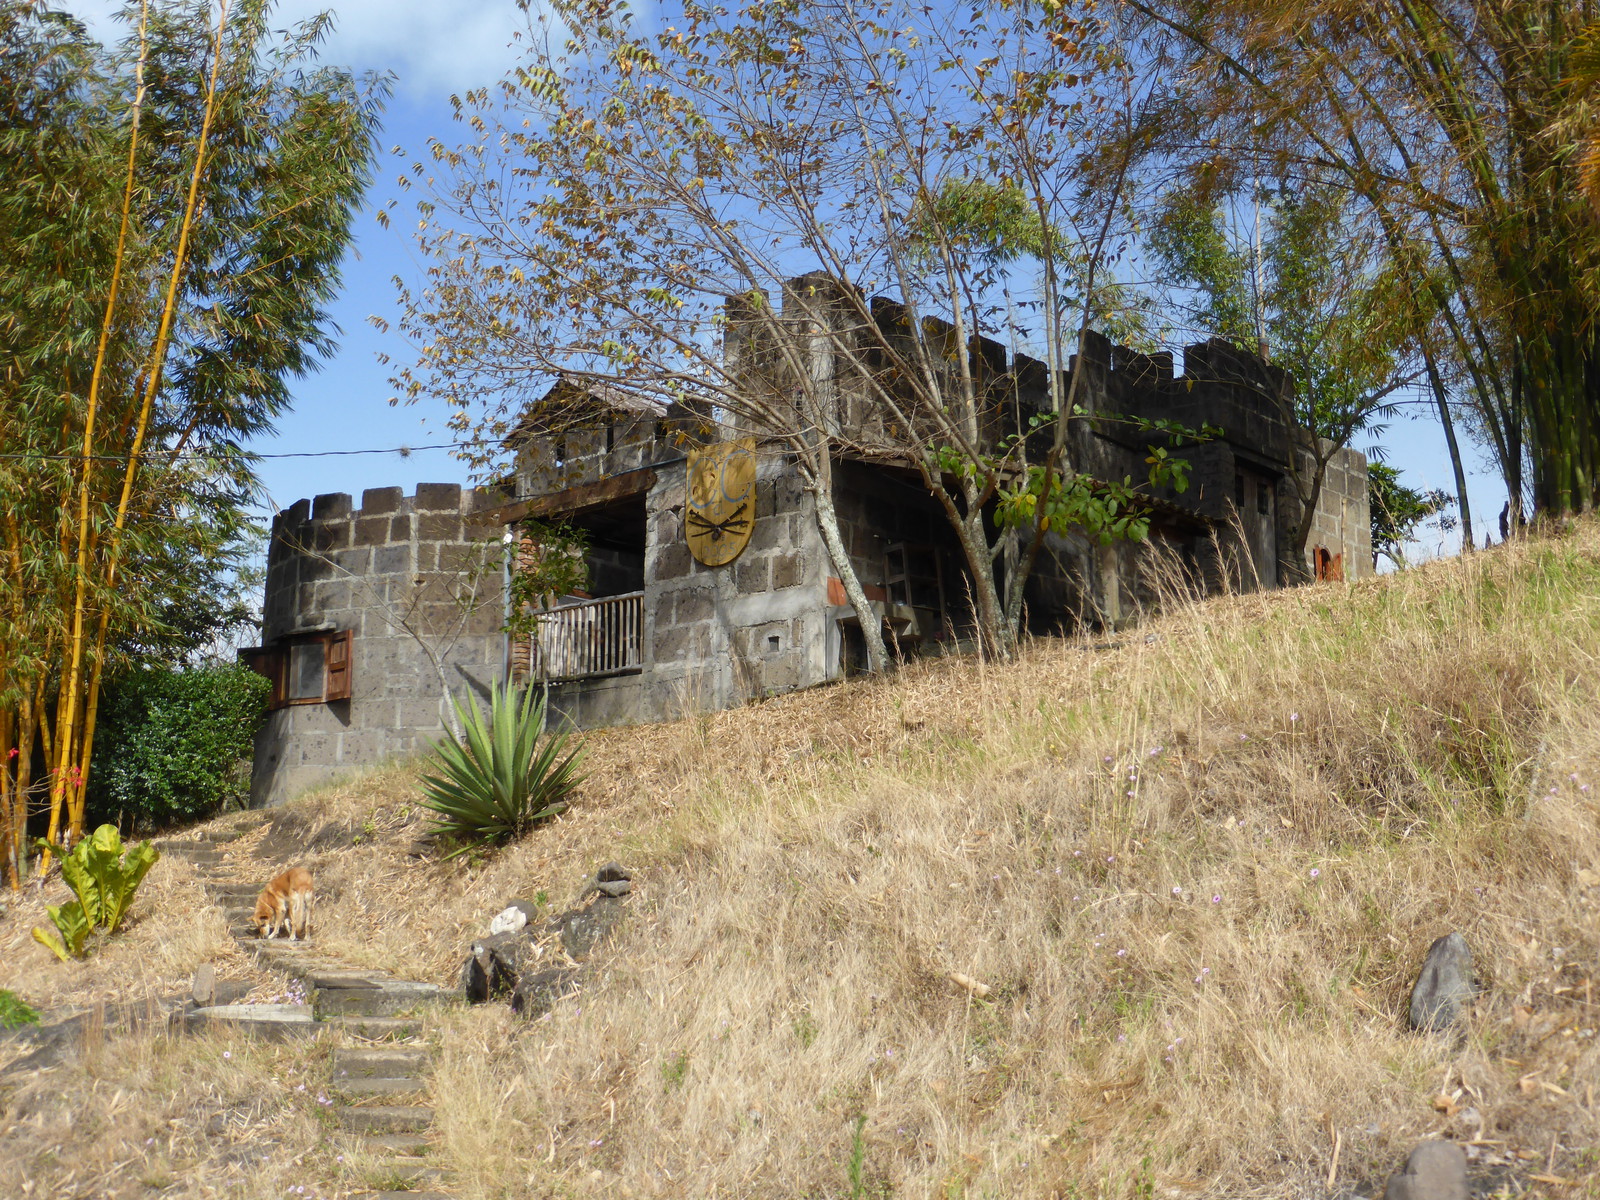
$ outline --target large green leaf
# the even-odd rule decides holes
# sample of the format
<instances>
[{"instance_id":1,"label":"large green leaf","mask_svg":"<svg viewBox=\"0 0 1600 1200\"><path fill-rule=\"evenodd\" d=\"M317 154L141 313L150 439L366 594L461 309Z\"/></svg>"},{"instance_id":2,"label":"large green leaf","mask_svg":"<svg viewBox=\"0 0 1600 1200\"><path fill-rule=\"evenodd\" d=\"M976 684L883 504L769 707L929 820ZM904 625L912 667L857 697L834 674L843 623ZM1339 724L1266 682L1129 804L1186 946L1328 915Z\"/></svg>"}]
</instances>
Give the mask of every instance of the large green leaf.
<instances>
[{"instance_id":1,"label":"large green leaf","mask_svg":"<svg viewBox=\"0 0 1600 1200\"><path fill-rule=\"evenodd\" d=\"M36 926L32 931L33 937L55 953L63 961L68 961L69 957L81 957L91 926L79 901L75 900L59 906L45 905L46 911L56 928L57 934Z\"/></svg>"}]
</instances>

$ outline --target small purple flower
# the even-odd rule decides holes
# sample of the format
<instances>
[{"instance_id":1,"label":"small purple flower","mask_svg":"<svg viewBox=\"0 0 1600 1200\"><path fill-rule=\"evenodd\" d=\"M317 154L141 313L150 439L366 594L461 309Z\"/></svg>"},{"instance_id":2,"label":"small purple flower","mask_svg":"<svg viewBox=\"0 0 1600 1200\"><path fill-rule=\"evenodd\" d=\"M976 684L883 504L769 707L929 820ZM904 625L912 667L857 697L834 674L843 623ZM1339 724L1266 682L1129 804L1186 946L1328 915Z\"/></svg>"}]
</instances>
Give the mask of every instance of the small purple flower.
<instances>
[{"instance_id":1,"label":"small purple flower","mask_svg":"<svg viewBox=\"0 0 1600 1200\"><path fill-rule=\"evenodd\" d=\"M1290 718L1291 722L1297 722L1300 718L1300 714L1297 712L1292 712Z\"/></svg>"},{"instance_id":2,"label":"small purple flower","mask_svg":"<svg viewBox=\"0 0 1600 1200\"><path fill-rule=\"evenodd\" d=\"M1214 894L1211 899L1212 904L1219 904L1223 898L1221 894Z\"/></svg>"},{"instance_id":3,"label":"small purple flower","mask_svg":"<svg viewBox=\"0 0 1600 1200\"><path fill-rule=\"evenodd\" d=\"M1248 736L1242 733L1239 736L1239 740L1242 742L1248 740Z\"/></svg>"},{"instance_id":4,"label":"small purple flower","mask_svg":"<svg viewBox=\"0 0 1600 1200\"><path fill-rule=\"evenodd\" d=\"M1115 861L1115 855L1108 855L1106 859L1107 862L1110 863Z\"/></svg>"},{"instance_id":5,"label":"small purple flower","mask_svg":"<svg viewBox=\"0 0 1600 1200\"><path fill-rule=\"evenodd\" d=\"M1208 967L1202 967L1201 972L1202 976L1209 975L1211 969Z\"/></svg>"},{"instance_id":6,"label":"small purple flower","mask_svg":"<svg viewBox=\"0 0 1600 1200\"><path fill-rule=\"evenodd\" d=\"M1172 895L1177 896L1181 896L1182 892L1181 886L1174 886L1171 890Z\"/></svg>"},{"instance_id":7,"label":"small purple flower","mask_svg":"<svg viewBox=\"0 0 1600 1200\"><path fill-rule=\"evenodd\" d=\"M224 1050L222 1057L226 1060L231 1058L231 1051Z\"/></svg>"},{"instance_id":8,"label":"small purple flower","mask_svg":"<svg viewBox=\"0 0 1600 1200\"><path fill-rule=\"evenodd\" d=\"M1311 879L1317 879L1320 875L1320 868L1312 868L1309 873Z\"/></svg>"},{"instance_id":9,"label":"small purple flower","mask_svg":"<svg viewBox=\"0 0 1600 1200\"><path fill-rule=\"evenodd\" d=\"M1126 948L1120 948L1117 952L1117 957L1124 957L1128 954Z\"/></svg>"},{"instance_id":10,"label":"small purple flower","mask_svg":"<svg viewBox=\"0 0 1600 1200\"><path fill-rule=\"evenodd\" d=\"M1200 984L1202 981L1202 977L1198 975L1194 979L1194 984Z\"/></svg>"},{"instance_id":11,"label":"small purple flower","mask_svg":"<svg viewBox=\"0 0 1600 1200\"><path fill-rule=\"evenodd\" d=\"M1119 1033L1116 1040L1119 1042L1125 1042L1127 1038L1125 1033Z\"/></svg>"}]
</instances>

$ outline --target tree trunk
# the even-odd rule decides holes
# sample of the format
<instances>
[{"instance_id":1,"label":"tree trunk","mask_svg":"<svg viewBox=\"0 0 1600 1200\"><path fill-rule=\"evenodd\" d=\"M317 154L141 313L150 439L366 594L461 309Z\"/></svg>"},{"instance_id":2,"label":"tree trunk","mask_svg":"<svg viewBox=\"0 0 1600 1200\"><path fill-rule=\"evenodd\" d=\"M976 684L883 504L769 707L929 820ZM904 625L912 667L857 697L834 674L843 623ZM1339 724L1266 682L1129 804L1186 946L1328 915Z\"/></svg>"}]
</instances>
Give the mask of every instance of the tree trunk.
<instances>
[{"instance_id":1,"label":"tree trunk","mask_svg":"<svg viewBox=\"0 0 1600 1200\"><path fill-rule=\"evenodd\" d=\"M1464 552L1471 552L1475 547L1474 536L1464 468L1449 408L1447 394L1431 350L1424 350L1424 356L1426 369L1439 412L1457 489L1458 509L1462 525L1462 546Z\"/></svg>"},{"instance_id":2,"label":"tree trunk","mask_svg":"<svg viewBox=\"0 0 1600 1200\"><path fill-rule=\"evenodd\" d=\"M863 635L870 673L877 674L884 672L888 664L888 654L883 637L881 616L873 609L844 546L833 501L831 463L825 450L820 456L821 464L813 480L812 490L816 506L816 522L831 561L855 613Z\"/></svg>"}]
</instances>

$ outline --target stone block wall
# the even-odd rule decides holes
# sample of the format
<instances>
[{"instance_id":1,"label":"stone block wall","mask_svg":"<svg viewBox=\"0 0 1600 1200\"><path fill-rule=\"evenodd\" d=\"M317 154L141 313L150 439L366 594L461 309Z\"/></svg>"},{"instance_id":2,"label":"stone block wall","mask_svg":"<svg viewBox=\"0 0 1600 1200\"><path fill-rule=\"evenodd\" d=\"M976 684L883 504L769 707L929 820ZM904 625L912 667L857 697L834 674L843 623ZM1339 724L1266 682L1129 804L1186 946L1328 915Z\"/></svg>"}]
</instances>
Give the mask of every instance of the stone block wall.
<instances>
[{"instance_id":1,"label":"stone block wall","mask_svg":"<svg viewBox=\"0 0 1600 1200\"><path fill-rule=\"evenodd\" d=\"M758 459L756 517L749 544L738 558L723 567L708 567L693 558L685 541L686 463L659 464L657 481L648 496L640 673L552 685L551 715L579 728L668 719L690 712L718 710L755 698L823 682L827 676L826 557L816 530L811 499L803 490L791 464L780 455L763 455Z\"/></svg>"},{"instance_id":2,"label":"stone block wall","mask_svg":"<svg viewBox=\"0 0 1600 1200\"><path fill-rule=\"evenodd\" d=\"M502 527L474 519L500 497L447 484L421 484L410 497L397 487L366 490L357 509L349 495L337 492L298 502L275 517L268 554L262 642L267 648L303 633L351 631L351 699L329 703L293 704L273 711L257 737L252 786L253 805L277 804L345 772L424 751L443 732L442 686L432 658L439 658L449 688L458 696L468 689L481 695L504 674Z\"/></svg>"},{"instance_id":3,"label":"stone block wall","mask_svg":"<svg viewBox=\"0 0 1600 1200\"><path fill-rule=\"evenodd\" d=\"M1346 447L1336 452L1329 461L1325 474L1323 488L1307 543L1308 555L1312 547L1322 545L1334 554L1343 554L1343 573L1346 580L1366 578L1376 574L1372 555L1368 467L1366 457L1358 451Z\"/></svg>"}]
</instances>

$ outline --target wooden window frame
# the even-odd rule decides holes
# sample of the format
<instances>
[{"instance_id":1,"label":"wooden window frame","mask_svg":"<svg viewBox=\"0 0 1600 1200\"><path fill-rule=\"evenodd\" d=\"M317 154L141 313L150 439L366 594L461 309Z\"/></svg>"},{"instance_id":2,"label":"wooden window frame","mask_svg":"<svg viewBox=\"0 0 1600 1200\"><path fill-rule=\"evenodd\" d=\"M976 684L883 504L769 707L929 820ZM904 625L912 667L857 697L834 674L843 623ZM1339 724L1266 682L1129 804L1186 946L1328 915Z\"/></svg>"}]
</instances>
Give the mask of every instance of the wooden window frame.
<instances>
[{"instance_id":1,"label":"wooden window frame","mask_svg":"<svg viewBox=\"0 0 1600 1200\"><path fill-rule=\"evenodd\" d=\"M353 681L352 630L341 630L292 635L279 639L269 646L240 650L239 657L246 665L269 680L272 686L268 707L272 711L286 707L347 701L351 698ZM306 646L321 646L322 690L320 695L291 698L289 694L289 666L292 650Z\"/></svg>"}]
</instances>

